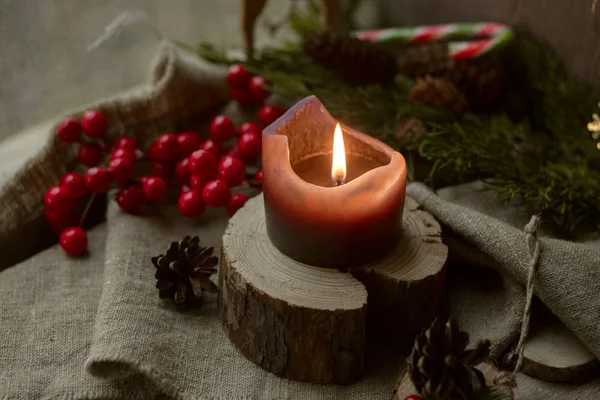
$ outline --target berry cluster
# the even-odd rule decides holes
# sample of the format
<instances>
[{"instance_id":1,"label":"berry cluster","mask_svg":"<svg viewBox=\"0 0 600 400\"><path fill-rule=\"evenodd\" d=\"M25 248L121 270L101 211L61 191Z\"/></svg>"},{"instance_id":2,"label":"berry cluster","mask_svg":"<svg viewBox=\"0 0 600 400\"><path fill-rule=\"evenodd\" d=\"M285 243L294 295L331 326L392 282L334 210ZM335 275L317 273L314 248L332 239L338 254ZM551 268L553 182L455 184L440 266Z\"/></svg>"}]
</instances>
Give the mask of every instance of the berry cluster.
<instances>
[{"instance_id":1,"label":"berry cluster","mask_svg":"<svg viewBox=\"0 0 600 400\"><path fill-rule=\"evenodd\" d=\"M258 76L253 76L240 64L235 64L229 68L227 75L227 80L230 86L233 99L242 107L249 107L262 105L271 93L268 90L269 82L262 77ZM258 111L258 119L263 126L268 126L283 114L285 110L272 105L264 105Z\"/></svg>"},{"instance_id":2,"label":"berry cluster","mask_svg":"<svg viewBox=\"0 0 600 400\"><path fill-rule=\"evenodd\" d=\"M221 115L215 116L209 123L207 141L196 131L188 131L175 134L165 133L152 142L145 153L133 137L124 136L111 143L106 140L107 122L103 114L97 111L86 111L79 122L72 118L65 119L57 126L57 135L60 141L79 144L78 159L81 165L89 168L84 173L70 172L61 177L59 184L48 189L44 198L46 220L60 237L59 243L68 255L79 255L87 249L87 234L80 228L95 194L107 192L111 187L119 188L115 200L123 212L138 214L146 204L155 203L164 199L169 188L179 189L178 208L182 215L191 218L201 217L207 207L224 208L231 216L248 201L248 196L242 193L232 193L231 189L246 183L259 187L262 182L262 169L253 175L248 176L247 167L259 165L260 161L262 142L261 136L262 126L270 124L286 110L270 105L263 105L258 111L258 118L261 124L249 121L243 123L236 128L228 117ZM228 80L239 86L246 82L246 88L255 100L259 98L262 103L269 94L263 86L264 80L252 78L240 64L230 68Z\"/></svg>"}]
</instances>

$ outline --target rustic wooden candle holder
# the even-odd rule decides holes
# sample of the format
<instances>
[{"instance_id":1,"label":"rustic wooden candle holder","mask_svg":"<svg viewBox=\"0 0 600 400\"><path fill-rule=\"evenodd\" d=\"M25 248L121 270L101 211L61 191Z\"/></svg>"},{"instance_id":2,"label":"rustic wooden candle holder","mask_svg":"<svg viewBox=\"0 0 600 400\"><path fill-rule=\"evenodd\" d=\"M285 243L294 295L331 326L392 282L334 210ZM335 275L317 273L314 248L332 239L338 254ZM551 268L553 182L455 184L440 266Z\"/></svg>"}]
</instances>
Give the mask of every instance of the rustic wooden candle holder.
<instances>
[{"instance_id":1,"label":"rustic wooden candle holder","mask_svg":"<svg viewBox=\"0 0 600 400\"><path fill-rule=\"evenodd\" d=\"M406 197L401 233L394 248L383 258L371 263L352 268L349 273L330 268L323 268L306 265L287 257L275 248L267 235L263 199L260 195L250 200L232 217L223 238L222 255L219 273L220 292L219 299L223 323L231 341L250 360L264 369L289 379L319 383L350 383L362 377L366 332L383 337L396 346L409 346L418 332L430 324L438 312L443 292L447 247L442 243L440 226L431 215L421 210L413 199Z\"/></svg>"},{"instance_id":2,"label":"rustic wooden candle holder","mask_svg":"<svg viewBox=\"0 0 600 400\"><path fill-rule=\"evenodd\" d=\"M362 376L366 336L371 333L387 339L398 347L411 343L418 332L430 324L437 314L442 297L447 249L440 239L440 227L431 215L419 209L415 201L405 197L406 167L401 154L369 136L345 126L341 126L348 168L345 183L337 187L332 181L332 150L334 131L337 123L316 97L310 96L299 102L263 131L263 148L264 194L250 200L231 219L223 240L220 274L220 306L225 327L233 343L249 359L263 368L285 378L316 383L351 383Z\"/></svg>"}]
</instances>

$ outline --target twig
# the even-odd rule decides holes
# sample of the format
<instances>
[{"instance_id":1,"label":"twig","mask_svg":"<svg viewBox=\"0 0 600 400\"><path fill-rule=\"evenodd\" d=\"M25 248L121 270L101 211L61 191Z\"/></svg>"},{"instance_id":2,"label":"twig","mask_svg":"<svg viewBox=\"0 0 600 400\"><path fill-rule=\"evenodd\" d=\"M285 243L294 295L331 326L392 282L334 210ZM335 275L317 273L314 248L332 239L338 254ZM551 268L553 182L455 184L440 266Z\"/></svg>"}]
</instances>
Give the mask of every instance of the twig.
<instances>
[{"instance_id":1,"label":"twig","mask_svg":"<svg viewBox=\"0 0 600 400\"><path fill-rule=\"evenodd\" d=\"M296 10L297 4L299 0L290 0L290 6L286 15L283 19L277 22L273 22L265 21L265 25L267 28L271 37L275 36L278 31L290 20Z\"/></svg>"},{"instance_id":2,"label":"twig","mask_svg":"<svg viewBox=\"0 0 600 400\"><path fill-rule=\"evenodd\" d=\"M78 226L81 227L94 200L96 195L96 193L92 193L88 200L79 222Z\"/></svg>"},{"instance_id":3,"label":"twig","mask_svg":"<svg viewBox=\"0 0 600 400\"><path fill-rule=\"evenodd\" d=\"M537 231L539 224L539 217L534 215L524 229L530 256L529 265L529 270L526 287L526 302L523 314L521 326L521 331L518 343L512 356L517 358L515 366L511 373L504 372L498 375L495 380L496 384L512 387L516 387L515 377L522 367L524 360L523 354L525 341L528 335L531 315L531 309L534 292L534 278L539 258L539 242L537 239Z\"/></svg>"}]
</instances>

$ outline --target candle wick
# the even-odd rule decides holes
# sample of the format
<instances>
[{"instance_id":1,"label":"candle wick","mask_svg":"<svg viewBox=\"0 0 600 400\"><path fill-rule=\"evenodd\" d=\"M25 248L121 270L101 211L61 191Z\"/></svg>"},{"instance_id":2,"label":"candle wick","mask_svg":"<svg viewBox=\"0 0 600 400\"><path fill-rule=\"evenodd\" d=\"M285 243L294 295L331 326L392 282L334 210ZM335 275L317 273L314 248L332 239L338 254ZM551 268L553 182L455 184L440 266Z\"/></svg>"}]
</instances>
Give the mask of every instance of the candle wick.
<instances>
[{"instance_id":1,"label":"candle wick","mask_svg":"<svg viewBox=\"0 0 600 400\"><path fill-rule=\"evenodd\" d=\"M342 182L340 178L336 178L336 186L341 186L342 184Z\"/></svg>"}]
</instances>

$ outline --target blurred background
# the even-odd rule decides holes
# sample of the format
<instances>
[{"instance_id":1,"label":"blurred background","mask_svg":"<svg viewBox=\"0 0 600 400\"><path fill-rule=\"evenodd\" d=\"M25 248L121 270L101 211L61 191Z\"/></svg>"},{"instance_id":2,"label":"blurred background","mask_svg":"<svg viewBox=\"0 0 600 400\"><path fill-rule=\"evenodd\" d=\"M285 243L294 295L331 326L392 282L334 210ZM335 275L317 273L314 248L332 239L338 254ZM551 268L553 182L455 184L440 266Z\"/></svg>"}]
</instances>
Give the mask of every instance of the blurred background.
<instances>
[{"instance_id":1,"label":"blurred background","mask_svg":"<svg viewBox=\"0 0 600 400\"><path fill-rule=\"evenodd\" d=\"M161 37L193 44L200 40L206 40L216 44L237 47L242 43L239 32L240 0L0 0L0 135L0 139L24 128L72 108L91 102L145 82L151 61ZM283 17L288 6L287 1L268 2L264 17L276 19ZM114 19L117 18L114 34L96 47L92 48ZM262 29L257 38L261 43L269 39Z\"/></svg>"},{"instance_id":2,"label":"blurred background","mask_svg":"<svg viewBox=\"0 0 600 400\"><path fill-rule=\"evenodd\" d=\"M241 0L0 0L0 140L18 131L64 112L146 82L151 61L161 38L193 44L201 40L233 48L241 48L242 40L239 27ZM285 18L290 6L290 1L270 0L257 26L257 45L271 42L265 26L270 22L278 22ZM369 12L369 3L362 9L363 19L375 11ZM95 47L106 33L105 28L114 34Z\"/></svg>"},{"instance_id":3,"label":"blurred background","mask_svg":"<svg viewBox=\"0 0 600 400\"><path fill-rule=\"evenodd\" d=\"M150 63L161 38L193 44L201 40L233 48L241 48L242 40L239 27L241 0L0 0L0 141L19 131L65 112L146 82ZM597 25L598 16L590 13L591 0L581 0L550 2L543 0L362 0L355 16L360 29L382 24L386 25L493 20L520 25L527 24L534 33L548 39L563 56L573 72L588 80L600 80L600 44ZM270 0L257 24L256 40L258 46L280 39L285 35L285 29L274 39L269 38L267 24L285 19L292 0ZM111 25L115 28L113 35L97 47L93 46Z\"/></svg>"}]
</instances>

